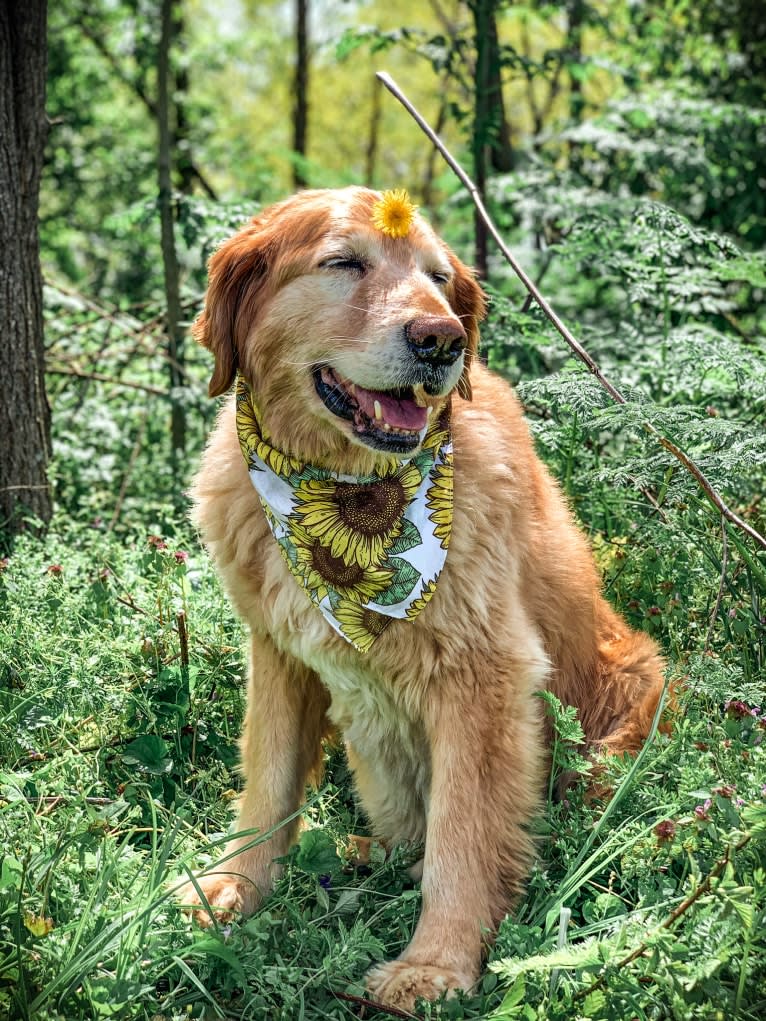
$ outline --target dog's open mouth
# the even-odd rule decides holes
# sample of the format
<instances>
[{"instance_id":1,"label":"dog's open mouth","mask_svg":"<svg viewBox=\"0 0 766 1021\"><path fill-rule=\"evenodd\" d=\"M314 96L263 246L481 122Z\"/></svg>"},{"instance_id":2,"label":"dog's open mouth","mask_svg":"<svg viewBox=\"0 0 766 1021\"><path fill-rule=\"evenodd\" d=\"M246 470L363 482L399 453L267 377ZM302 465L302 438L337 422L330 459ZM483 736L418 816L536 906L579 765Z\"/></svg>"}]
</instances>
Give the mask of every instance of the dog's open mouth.
<instances>
[{"instance_id":1,"label":"dog's open mouth","mask_svg":"<svg viewBox=\"0 0 766 1021\"><path fill-rule=\"evenodd\" d=\"M316 392L327 408L336 415L353 423L352 427L357 437L374 448L394 453L406 453L415 449L423 440L432 408L418 405L413 387L405 387L382 391L367 389L343 377L328 365L315 367L313 375Z\"/></svg>"}]
</instances>

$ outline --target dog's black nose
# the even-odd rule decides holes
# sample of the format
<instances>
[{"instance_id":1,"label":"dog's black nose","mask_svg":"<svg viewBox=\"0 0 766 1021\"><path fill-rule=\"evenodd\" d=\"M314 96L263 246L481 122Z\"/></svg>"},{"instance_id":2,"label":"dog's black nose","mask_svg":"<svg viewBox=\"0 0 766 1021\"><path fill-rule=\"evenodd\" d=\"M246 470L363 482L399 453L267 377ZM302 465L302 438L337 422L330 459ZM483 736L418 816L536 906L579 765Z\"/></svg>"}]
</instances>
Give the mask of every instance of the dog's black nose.
<instances>
[{"instance_id":1,"label":"dog's black nose","mask_svg":"<svg viewBox=\"0 0 766 1021\"><path fill-rule=\"evenodd\" d=\"M459 358L467 343L466 334L461 324L454 319L429 316L419 316L407 324L404 329L405 337L409 348L420 361L434 365L451 365Z\"/></svg>"}]
</instances>

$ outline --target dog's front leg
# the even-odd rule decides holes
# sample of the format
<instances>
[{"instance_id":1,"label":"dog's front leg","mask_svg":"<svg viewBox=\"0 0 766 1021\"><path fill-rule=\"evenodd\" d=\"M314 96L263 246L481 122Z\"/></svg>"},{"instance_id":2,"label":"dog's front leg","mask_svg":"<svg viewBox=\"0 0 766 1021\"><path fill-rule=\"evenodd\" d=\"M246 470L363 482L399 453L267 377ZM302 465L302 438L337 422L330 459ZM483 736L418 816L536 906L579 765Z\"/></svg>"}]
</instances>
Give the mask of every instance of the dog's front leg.
<instances>
[{"instance_id":1,"label":"dog's front leg","mask_svg":"<svg viewBox=\"0 0 766 1021\"><path fill-rule=\"evenodd\" d=\"M249 914L270 890L278 868L272 860L285 854L295 837L298 820L278 825L296 811L302 801L309 774L321 766L321 742L326 730L327 695L315 674L293 659L279 652L268 638L254 635L252 639L246 718L241 747L245 789L240 802L236 835L224 848L224 859L216 865L214 870L199 877L197 883L211 908L220 919L234 912ZM186 904L199 904L201 899L195 885L189 882L179 893L180 900ZM211 919L204 907L194 913L203 925ZM278 827L270 838L263 840L257 836Z\"/></svg>"},{"instance_id":2,"label":"dog's front leg","mask_svg":"<svg viewBox=\"0 0 766 1021\"><path fill-rule=\"evenodd\" d=\"M410 1010L418 996L431 999L458 988L469 989L479 976L484 941L488 940L520 890L529 867L533 849L527 826L538 803L541 786L541 729L532 698L509 678L476 679L462 686L457 698L452 691L428 709L426 724L431 756L431 778L422 887L422 913L412 940L399 959L374 968L367 976L368 989L379 1001Z\"/></svg>"}]
</instances>

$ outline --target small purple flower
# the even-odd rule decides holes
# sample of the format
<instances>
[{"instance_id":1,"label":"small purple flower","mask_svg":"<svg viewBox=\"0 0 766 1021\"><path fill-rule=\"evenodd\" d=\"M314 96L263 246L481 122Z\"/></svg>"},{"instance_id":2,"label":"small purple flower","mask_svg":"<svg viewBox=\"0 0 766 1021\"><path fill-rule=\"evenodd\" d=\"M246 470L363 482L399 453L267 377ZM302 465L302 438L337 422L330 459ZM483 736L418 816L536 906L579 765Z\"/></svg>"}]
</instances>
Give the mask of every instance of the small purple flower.
<instances>
[{"instance_id":1,"label":"small purple flower","mask_svg":"<svg viewBox=\"0 0 766 1021\"><path fill-rule=\"evenodd\" d=\"M167 545L165 541L160 536L154 535L149 535L147 541L150 546L157 550L163 550L167 549Z\"/></svg>"},{"instance_id":2,"label":"small purple flower","mask_svg":"<svg viewBox=\"0 0 766 1021\"><path fill-rule=\"evenodd\" d=\"M174 555L176 561L179 565L187 562L189 556L188 552L181 550L176 550L173 555Z\"/></svg>"},{"instance_id":3,"label":"small purple flower","mask_svg":"<svg viewBox=\"0 0 766 1021\"><path fill-rule=\"evenodd\" d=\"M676 832L676 825L674 821L670 819L660 821L654 828L654 832L660 842L671 841Z\"/></svg>"},{"instance_id":4,"label":"small purple flower","mask_svg":"<svg viewBox=\"0 0 766 1021\"><path fill-rule=\"evenodd\" d=\"M724 705L724 710L728 716L738 718L757 717L759 713L758 709L749 707L746 703L738 699L730 699Z\"/></svg>"},{"instance_id":5,"label":"small purple flower","mask_svg":"<svg viewBox=\"0 0 766 1021\"><path fill-rule=\"evenodd\" d=\"M741 808L745 805L745 801L741 796L740 798L739 796L735 798L734 803L737 808Z\"/></svg>"},{"instance_id":6,"label":"small purple flower","mask_svg":"<svg viewBox=\"0 0 766 1021\"><path fill-rule=\"evenodd\" d=\"M330 875L321 875L318 880L319 884L323 889L328 890L331 888L332 883L332 879Z\"/></svg>"},{"instance_id":7,"label":"small purple flower","mask_svg":"<svg viewBox=\"0 0 766 1021\"><path fill-rule=\"evenodd\" d=\"M709 813L712 803L711 799L706 799L703 805L699 805L695 807L694 812L697 818L702 821L706 821L710 819Z\"/></svg>"}]
</instances>

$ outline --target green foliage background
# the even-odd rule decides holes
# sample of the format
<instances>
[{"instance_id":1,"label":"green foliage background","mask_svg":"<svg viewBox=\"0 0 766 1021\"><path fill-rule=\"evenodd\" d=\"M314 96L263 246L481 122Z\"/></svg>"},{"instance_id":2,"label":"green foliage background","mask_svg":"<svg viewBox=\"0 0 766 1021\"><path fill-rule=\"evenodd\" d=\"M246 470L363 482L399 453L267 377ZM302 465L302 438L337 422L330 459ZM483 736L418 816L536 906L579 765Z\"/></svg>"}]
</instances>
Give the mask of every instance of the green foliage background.
<instances>
[{"instance_id":1,"label":"green foliage background","mask_svg":"<svg viewBox=\"0 0 766 1021\"><path fill-rule=\"evenodd\" d=\"M655 634L667 652L675 688L673 722L633 761L604 762L604 784L618 791L611 801L587 800L578 786L559 804L549 799L537 823L540 855L522 903L502 925L485 976L469 995L421 1008L423 1017L517 1019L759 1019L766 1015L766 765L765 761L766 555L710 508L694 481L641 427L647 419L692 456L732 507L764 534L766 461L766 170L765 49L751 0L728 7L654 1L647 3L496 4L504 86L515 159L513 172L492 176L487 201L506 238L566 321L631 402L618 408L571 356L497 254L490 259L491 308L482 343L488 363L519 386L536 439L591 539L609 596L633 624ZM189 525L184 492L216 410L205 396L208 357L189 348L183 392L168 395L156 189L156 126L144 97L154 97L158 20L156 0L62 0L50 9L49 143L41 227L46 292L49 395L54 414L56 517L47 539L23 536L0 567L0 1014L15 1019L352 1018L359 1006L334 994L362 996L365 967L404 949L418 916L419 893L405 871L417 850L402 847L359 868L347 848L348 833L365 833L342 752L328 749L326 783L308 799L306 830L274 894L251 920L205 932L194 929L172 903L171 887L224 852L234 793L245 665L242 632ZM468 4L316 3L309 150L302 165L312 185L407 186L464 259L471 260L472 212L469 203L392 100L381 100L376 161L366 157L375 121L374 68L389 69L458 154L470 152L474 43ZM185 125L179 136L176 208L185 313L192 319L202 300L205 260L216 243L265 203L290 191L291 16L285 5L238 3L220 9L191 0L178 6L183 44L175 56ZM557 726L554 775L582 765L572 709L548 703ZM170 396L187 409L187 450L180 467L169 450ZM217 198L180 172L191 160ZM562 908L572 912L567 931L558 936Z\"/></svg>"}]
</instances>

